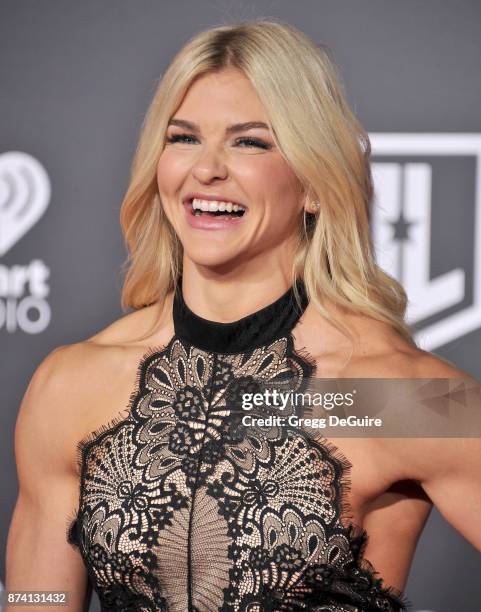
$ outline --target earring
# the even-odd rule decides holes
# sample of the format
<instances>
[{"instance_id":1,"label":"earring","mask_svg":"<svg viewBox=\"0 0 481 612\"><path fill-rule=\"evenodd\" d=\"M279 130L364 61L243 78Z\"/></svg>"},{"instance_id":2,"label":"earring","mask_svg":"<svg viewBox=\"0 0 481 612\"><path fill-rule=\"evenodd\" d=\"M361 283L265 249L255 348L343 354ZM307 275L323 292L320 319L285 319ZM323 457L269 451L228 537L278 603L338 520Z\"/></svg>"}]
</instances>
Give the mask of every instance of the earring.
<instances>
[{"instance_id":1,"label":"earring","mask_svg":"<svg viewBox=\"0 0 481 612\"><path fill-rule=\"evenodd\" d=\"M320 205L318 201L313 201L308 209L308 207L306 207L306 212L308 213L315 214L319 211L320 207Z\"/></svg>"}]
</instances>

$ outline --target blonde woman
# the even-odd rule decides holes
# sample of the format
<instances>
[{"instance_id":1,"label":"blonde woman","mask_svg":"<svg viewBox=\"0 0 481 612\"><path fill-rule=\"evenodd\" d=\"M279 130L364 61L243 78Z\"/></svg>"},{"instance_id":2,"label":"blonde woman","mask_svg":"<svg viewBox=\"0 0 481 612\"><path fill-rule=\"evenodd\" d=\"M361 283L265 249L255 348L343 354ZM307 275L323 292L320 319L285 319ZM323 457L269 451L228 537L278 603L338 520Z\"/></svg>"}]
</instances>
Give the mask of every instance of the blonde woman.
<instances>
[{"instance_id":1,"label":"blonde woman","mask_svg":"<svg viewBox=\"0 0 481 612\"><path fill-rule=\"evenodd\" d=\"M121 302L135 310L79 344L58 347L39 366L22 401L16 432L16 448L20 490L8 539L7 588L69 591L69 610L83 610L94 587L106 612L123 610L192 612L289 610L327 612L396 611L406 608L405 585L416 543L434 501L459 532L481 549L479 445L356 438L337 444L311 441L299 428L244 426L234 411L235 398L292 374L300 386L311 377L451 377L466 374L416 347L404 318L407 297L401 286L374 263L367 214L372 196L368 138L349 108L328 53L293 27L270 19L212 28L195 36L185 45L165 72L146 116L121 212L121 224L130 253Z\"/></svg>"}]
</instances>

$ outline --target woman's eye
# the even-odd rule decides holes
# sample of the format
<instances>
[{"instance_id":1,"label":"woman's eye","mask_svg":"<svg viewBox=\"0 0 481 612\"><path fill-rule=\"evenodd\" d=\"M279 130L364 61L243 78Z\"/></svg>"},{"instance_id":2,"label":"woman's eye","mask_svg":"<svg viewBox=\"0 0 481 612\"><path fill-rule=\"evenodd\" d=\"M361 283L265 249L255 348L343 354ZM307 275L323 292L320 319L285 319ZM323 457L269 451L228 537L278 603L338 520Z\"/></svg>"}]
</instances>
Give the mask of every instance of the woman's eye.
<instances>
[{"instance_id":1,"label":"woman's eye","mask_svg":"<svg viewBox=\"0 0 481 612\"><path fill-rule=\"evenodd\" d=\"M241 138L237 139L236 143L246 143L246 146L252 146L267 149L271 148L271 146L263 141L254 138L250 138L244 137L245 138Z\"/></svg>"},{"instance_id":2,"label":"woman's eye","mask_svg":"<svg viewBox=\"0 0 481 612\"><path fill-rule=\"evenodd\" d=\"M195 137L187 134L176 134L167 138L167 142L170 143L183 142L183 143L187 142L186 139L194 139L195 141Z\"/></svg>"},{"instance_id":3,"label":"woman's eye","mask_svg":"<svg viewBox=\"0 0 481 612\"><path fill-rule=\"evenodd\" d=\"M241 137L243 138L238 138L234 143L242 148L249 147L256 147L261 148L267 150L271 148L271 145L259 139L246 137ZM167 141L169 144L178 143L190 144L198 139L195 136L187 134L175 134L167 138Z\"/></svg>"}]
</instances>

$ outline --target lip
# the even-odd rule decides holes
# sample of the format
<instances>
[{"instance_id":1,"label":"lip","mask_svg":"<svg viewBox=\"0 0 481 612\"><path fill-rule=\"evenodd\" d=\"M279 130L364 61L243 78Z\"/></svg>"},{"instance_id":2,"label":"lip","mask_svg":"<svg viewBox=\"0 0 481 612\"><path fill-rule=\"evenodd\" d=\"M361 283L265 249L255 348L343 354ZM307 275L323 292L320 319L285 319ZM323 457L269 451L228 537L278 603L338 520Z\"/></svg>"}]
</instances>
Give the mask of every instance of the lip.
<instances>
[{"instance_id":1,"label":"lip","mask_svg":"<svg viewBox=\"0 0 481 612\"><path fill-rule=\"evenodd\" d=\"M202 215L197 216L192 214L192 209L191 202L193 198L212 200L225 201L235 203L239 203L232 200L211 196L207 197L206 194L188 194L183 200L183 205L186 221L192 228L204 230L227 230L236 228L243 222L244 218L248 213L247 208L243 215L239 217Z\"/></svg>"}]
</instances>

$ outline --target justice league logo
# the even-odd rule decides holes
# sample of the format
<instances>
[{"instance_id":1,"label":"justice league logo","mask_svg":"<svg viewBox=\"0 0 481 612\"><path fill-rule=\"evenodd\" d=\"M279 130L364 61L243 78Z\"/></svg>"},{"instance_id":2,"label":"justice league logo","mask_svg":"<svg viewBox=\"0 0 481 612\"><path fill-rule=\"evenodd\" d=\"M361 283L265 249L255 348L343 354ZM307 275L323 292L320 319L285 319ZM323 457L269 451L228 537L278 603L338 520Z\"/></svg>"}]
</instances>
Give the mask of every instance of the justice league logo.
<instances>
[{"instance_id":1,"label":"justice league logo","mask_svg":"<svg viewBox=\"0 0 481 612\"><path fill-rule=\"evenodd\" d=\"M401 282L409 297L407 319L416 328L416 339L423 349L432 350L460 338L481 326L481 134L382 133L369 135L372 146L372 169L375 193L371 215L372 236L378 265Z\"/></svg>"}]
</instances>

